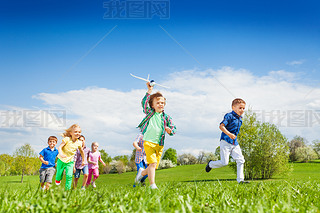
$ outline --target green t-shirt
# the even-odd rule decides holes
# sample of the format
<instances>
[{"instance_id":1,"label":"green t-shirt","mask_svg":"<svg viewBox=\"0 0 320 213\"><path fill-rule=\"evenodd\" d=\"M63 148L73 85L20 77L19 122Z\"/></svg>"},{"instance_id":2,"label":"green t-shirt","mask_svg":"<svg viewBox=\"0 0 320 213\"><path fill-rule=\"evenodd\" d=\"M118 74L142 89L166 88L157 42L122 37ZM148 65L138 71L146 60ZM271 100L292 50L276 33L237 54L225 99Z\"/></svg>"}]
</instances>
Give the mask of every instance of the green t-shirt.
<instances>
[{"instance_id":1,"label":"green t-shirt","mask_svg":"<svg viewBox=\"0 0 320 213\"><path fill-rule=\"evenodd\" d=\"M164 127L164 125L162 121L162 113L159 113L155 112L155 114L150 118L147 129L144 135L143 140L158 144L159 144L160 140L160 137L163 131Z\"/></svg>"}]
</instances>

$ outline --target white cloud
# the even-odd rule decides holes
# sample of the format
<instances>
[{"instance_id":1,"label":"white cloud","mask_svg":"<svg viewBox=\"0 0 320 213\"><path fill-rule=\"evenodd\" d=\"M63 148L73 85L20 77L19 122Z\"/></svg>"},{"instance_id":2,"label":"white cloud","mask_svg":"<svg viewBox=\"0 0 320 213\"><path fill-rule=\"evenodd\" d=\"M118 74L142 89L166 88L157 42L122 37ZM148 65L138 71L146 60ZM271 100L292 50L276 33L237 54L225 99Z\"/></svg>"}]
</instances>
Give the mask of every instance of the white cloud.
<instances>
[{"instance_id":1,"label":"white cloud","mask_svg":"<svg viewBox=\"0 0 320 213\"><path fill-rule=\"evenodd\" d=\"M166 112L171 115L178 129L177 135L166 137L165 149L171 147L177 149L178 153L190 152L196 155L201 151L214 152L219 142L219 138L221 133L218 127L223 115L231 110L231 102L236 97L242 97L247 103L247 108L250 107L259 114L259 118L275 123L289 139L298 134L310 140L317 139L320 120L318 122L316 111L320 102L320 89L299 83L299 76L282 70L278 71L272 71L266 76L258 77L244 69L236 70L229 67L224 67L218 70L210 70L201 71L191 70L173 73L167 77L167 81L159 83L171 86L171 90L163 90L162 88L155 88L155 92L160 89L167 99ZM146 89L133 90L126 92L112 90L105 88L90 87L82 90L74 90L55 94L43 93L33 96L53 108L65 109L67 113L67 127L76 122L81 126L88 143L95 141L100 142L100 148L104 149L113 156L121 154L130 154L133 148L132 143L136 136L137 132L135 128L144 116L140 104L141 99L145 93ZM10 140L12 144L17 144L23 141L29 142L36 147L38 152L44 146L39 137L46 139L49 135L62 133L64 128L49 127L29 130L27 134L11 136L8 132L0 132L1 137ZM313 120L302 121L310 111ZM306 96L311 91L313 92Z\"/></svg>"},{"instance_id":2,"label":"white cloud","mask_svg":"<svg viewBox=\"0 0 320 213\"><path fill-rule=\"evenodd\" d=\"M304 63L306 60L302 59L300 60L296 60L288 62L285 64L292 66L296 65L300 65Z\"/></svg>"}]
</instances>

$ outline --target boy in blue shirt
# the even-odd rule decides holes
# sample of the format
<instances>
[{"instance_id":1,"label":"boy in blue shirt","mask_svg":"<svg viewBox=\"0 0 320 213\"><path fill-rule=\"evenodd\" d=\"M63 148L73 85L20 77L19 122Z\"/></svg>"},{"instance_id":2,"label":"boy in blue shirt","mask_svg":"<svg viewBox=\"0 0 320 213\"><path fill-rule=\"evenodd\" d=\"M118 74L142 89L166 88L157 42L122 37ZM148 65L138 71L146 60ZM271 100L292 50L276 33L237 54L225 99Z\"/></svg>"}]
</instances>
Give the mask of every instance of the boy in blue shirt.
<instances>
[{"instance_id":1,"label":"boy in blue shirt","mask_svg":"<svg viewBox=\"0 0 320 213\"><path fill-rule=\"evenodd\" d=\"M40 175L40 183L42 190L48 190L52 181L53 176L55 173L55 162L56 158L59 153L55 146L56 145L58 140L55 136L50 136L48 139L48 147L43 149L39 154L40 154L39 158L42 163L41 167L39 171Z\"/></svg>"},{"instance_id":2,"label":"boy in blue shirt","mask_svg":"<svg viewBox=\"0 0 320 213\"><path fill-rule=\"evenodd\" d=\"M248 181L244 181L243 165L245 161L243 156L239 145L237 140L237 136L240 130L242 123L242 117L241 117L244 112L246 104L244 100L238 98L233 100L232 105L232 112L225 114L224 118L219 127L222 132L220 140L220 159L222 160L214 161L210 160L205 168L206 172L210 172L211 168L219 168L228 165L229 161L230 154L235 161L236 161L237 165L237 179L238 183L249 183Z\"/></svg>"}]
</instances>

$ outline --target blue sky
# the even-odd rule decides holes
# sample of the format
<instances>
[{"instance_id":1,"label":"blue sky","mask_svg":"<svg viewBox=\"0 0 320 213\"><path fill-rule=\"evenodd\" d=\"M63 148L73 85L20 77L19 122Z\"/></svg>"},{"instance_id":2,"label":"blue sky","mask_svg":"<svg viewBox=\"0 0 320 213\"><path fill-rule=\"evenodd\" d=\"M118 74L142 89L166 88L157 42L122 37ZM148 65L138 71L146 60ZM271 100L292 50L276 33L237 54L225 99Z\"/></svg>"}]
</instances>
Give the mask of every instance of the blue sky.
<instances>
[{"instance_id":1,"label":"blue sky","mask_svg":"<svg viewBox=\"0 0 320 213\"><path fill-rule=\"evenodd\" d=\"M76 90L82 90L89 87L107 88L115 91L128 92L135 89L144 89L144 85L139 81L132 78L129 73L144 76L148 74L162 82L169 81L172 73L188 70L202 71L209 69L217 70L227 66L236 70L245 69L256 77L266 76L272 71L284 70L295 75L297 81L311 87L319 88L320 70L320 24L319 1L215 1L170 1L170 19L162 19L156 16L151 19L103 19L105 9L102 4L109 1L62 1L58 0L12 1L6 0L0 2L0 67L1 75L0 88L2 92L0 96L2 109L12 106L30 109L50 108L55 103L46 103L41 99L34 97L41 93L56 94Z\"/></svg>"}]
</instances>

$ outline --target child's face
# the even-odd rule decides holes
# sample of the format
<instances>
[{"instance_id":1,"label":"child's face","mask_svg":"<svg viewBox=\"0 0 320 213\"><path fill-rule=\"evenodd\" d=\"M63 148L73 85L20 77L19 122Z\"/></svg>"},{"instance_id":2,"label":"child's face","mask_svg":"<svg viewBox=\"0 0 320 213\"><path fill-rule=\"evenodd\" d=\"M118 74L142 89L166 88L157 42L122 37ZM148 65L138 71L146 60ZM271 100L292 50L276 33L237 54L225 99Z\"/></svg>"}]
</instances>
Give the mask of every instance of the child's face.
<instances>
[{"instance_id":1,"label":"child's face","mask_svg":"<svg viewBox=\"0 0 320 213\"><path fill-rule=\"evenodd\" d=\"M243 103L239 103L241 104L237 104L233 106L232 105L232 110L238 114L239 116L243 116L242 115L244 112L245 108L245 104Z\"/></svg>"},{"instance_id":2,"label":"child's face","mask_svg":"<svg viewBox=\"0 0 320 213\"><path fill-rule=\"evenodd\" d=\"M159 98L154 98L152 102L152 107L154 108L155 112L159 112L157 113L163 112L165 104L165 100L164 97L157 97Z\"/></svg>"},{"instance_id":3,"label":"child's face","mask_svg":"<svg viewBox=\"0 0 320 213\"><path fill-rule=\"evenodd\" d=\"M84 149L85 145L85 139L82 137L80 137L79 140L82 141L82 146Z\"/></svg>"},{"instance_id":4,"label":"child's face","mask_svg":"<svg viewBox=\"0 0 320 213\"><path fill-rule=\"evenodd\" d=\"M54 139L50 139L48 142L48 144L51 150L52 149L53 149L57 143L58 142Z\"/></svg>"},{"instance_id":5,"label":"child's face","mask_svg":"<svg viewBox=\"0 0 320 213\"><path fill-rule=\"evenodd\" d=\"M73 127L71 134L73 139L78 139L81 135L81 128L79 127L75 127L74 129Z\"/></svg>"},{"instance_id":6,"label":"child's face","mask_svg":"<svg viewBox=\"0 0 320 213\"><path fill-rule=\"evenodd\" d=\"M98 144L93 144L92 147L92 151L97 151L99 146Z\"/></svg>"}]
</instances>

